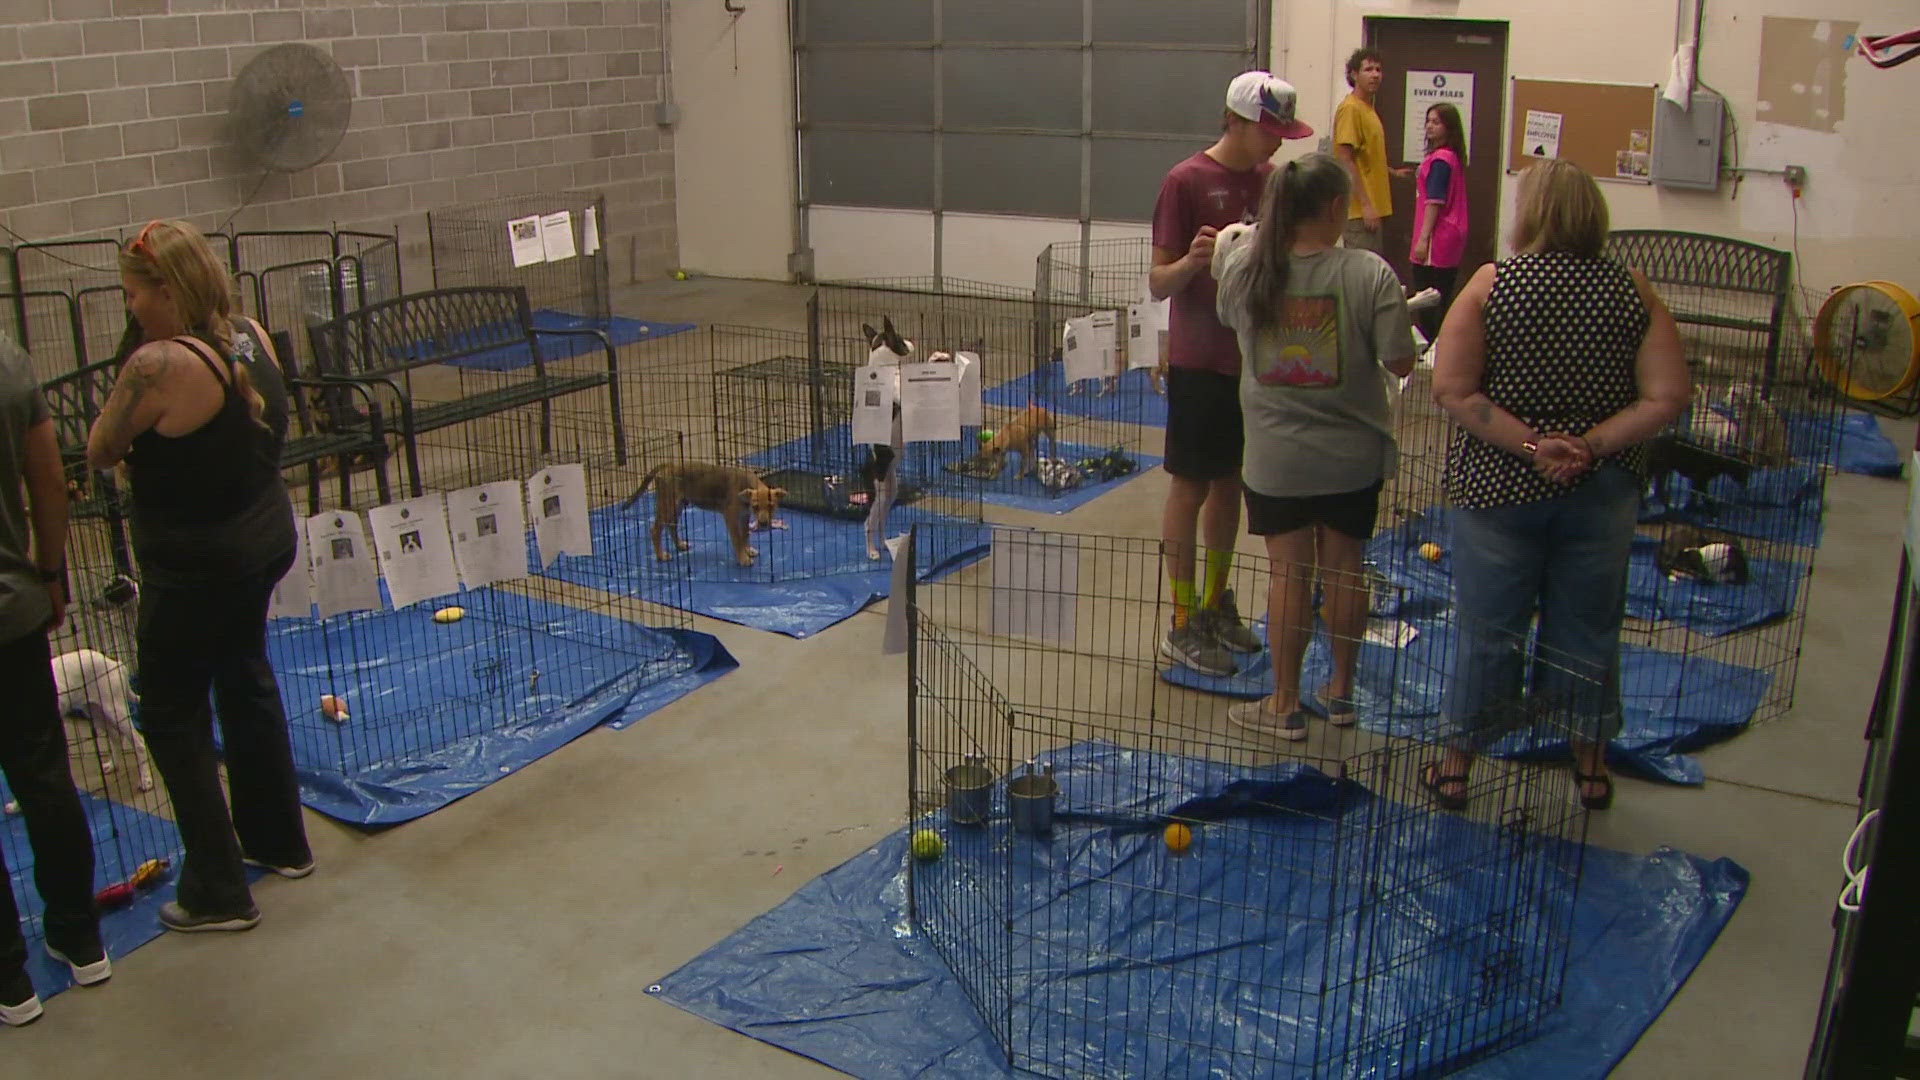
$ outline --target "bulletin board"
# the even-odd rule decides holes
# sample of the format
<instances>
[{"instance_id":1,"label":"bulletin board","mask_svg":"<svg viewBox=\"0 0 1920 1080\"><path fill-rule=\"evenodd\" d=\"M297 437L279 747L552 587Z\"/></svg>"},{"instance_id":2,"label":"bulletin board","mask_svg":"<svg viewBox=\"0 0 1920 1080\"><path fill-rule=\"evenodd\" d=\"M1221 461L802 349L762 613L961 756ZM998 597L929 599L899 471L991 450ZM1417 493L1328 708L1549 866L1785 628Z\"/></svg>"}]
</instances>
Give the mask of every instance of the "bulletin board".
<instances>
[{"instance_id":1,"label":"bulletin board","mask_svg":"<svg viewBox=\"0 0 1920 1080\"><path fill-rule=\"evenodd\" d=\"M1651 84L1620 84L1522 79L1511 80L1511 117L1507 157L1508 172L1520 172L1542 156L1556 156L1573 161L1598 179L1648 183L1653 117L1659 88ZM1558 118L1556 140L1529 137L1529 113L1539 113ZM1545 128L1535 127L1536 135L1554 128L1550 121ZM1543 145L1556 153L1537 154Z\"/></svg>"}]
</instances>

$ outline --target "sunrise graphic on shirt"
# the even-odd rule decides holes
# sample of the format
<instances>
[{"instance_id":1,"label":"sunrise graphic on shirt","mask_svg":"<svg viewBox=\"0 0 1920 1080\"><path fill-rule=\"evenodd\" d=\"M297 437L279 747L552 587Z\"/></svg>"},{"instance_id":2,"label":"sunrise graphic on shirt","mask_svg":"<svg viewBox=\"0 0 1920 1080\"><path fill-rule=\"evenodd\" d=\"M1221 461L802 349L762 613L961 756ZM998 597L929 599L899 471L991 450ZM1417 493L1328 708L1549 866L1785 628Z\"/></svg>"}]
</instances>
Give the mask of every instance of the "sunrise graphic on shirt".
<instances>
[{"instance_id":1,"label":"sunrise graphic on shirt","mask_svg":"<svg viewBox=\"0 0 1920 1080\"><path fill-rule=\"evenodd\" d=\"M1256 381L1267 386L1322 387L1339 385L1342 369L1339 345L1338 304L1334 296L1297 296L1285 298L1277 323L1263 336L1263 355L1258 359L1255 374Z\"/></svg>"}]
</instances>

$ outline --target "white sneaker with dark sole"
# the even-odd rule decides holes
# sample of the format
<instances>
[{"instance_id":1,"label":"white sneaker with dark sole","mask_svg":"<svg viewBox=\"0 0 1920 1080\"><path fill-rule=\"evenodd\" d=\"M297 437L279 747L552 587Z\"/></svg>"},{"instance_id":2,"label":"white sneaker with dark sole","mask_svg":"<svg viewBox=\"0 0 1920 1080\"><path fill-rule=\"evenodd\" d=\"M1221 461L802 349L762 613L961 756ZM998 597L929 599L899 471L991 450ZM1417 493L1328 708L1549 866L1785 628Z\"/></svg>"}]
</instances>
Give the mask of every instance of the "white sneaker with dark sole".
<instances>
[{"instance_id":1,"label":"white sneaker with dark sole","mask_svg":"<svg viewBox=\"0 0 1920 1080\"><path fill-rule=\"evenodd\" d=\"M108 980L112 973L111 961L105 949L101 948L99 959L88 963L79 963L51 944L45 944L45 951L52 958L69 966L75 983L82 986L93 986Z\"/></svg>"},{"instance_id":2,"label":"white sneaker with dark sole","mask_svg":"<svg viewBox=\"0 0 1920 1080\"><path fill-rule=\"evenodd\" d=\"M170 901L163 904L159 910L159 920L166 929L181 932L223 931L232 932L249 930L258 924L261 917L257 907L242 913L219 915L197 915L188 911L176 901Z\"/></svg>"}]
</instances>

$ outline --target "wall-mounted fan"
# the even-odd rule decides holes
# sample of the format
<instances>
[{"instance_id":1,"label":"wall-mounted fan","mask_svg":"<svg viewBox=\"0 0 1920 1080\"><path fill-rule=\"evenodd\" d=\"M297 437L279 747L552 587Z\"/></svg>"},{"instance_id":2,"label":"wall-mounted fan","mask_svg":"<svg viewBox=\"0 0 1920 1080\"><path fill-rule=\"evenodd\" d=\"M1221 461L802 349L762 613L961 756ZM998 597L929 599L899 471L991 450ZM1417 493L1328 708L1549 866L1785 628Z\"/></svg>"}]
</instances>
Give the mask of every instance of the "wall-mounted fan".
<instances>
[{"instance_id":1,"label":"wall-mounted fan","mask_svg":"<svg viewBox=\"0 0 1920 1080\"><path fill-rule=\"evenodd\" d=\"M1920 376L1920 301L1900 286L1884 281L1870 281L1843 286L1828 297L1814 320L1814 354L1822 374L1836 387L1858 401L1889 402L1912 390Z\"/></svg>"},{"instance_id":2,"label":"wall-mounted fan","mask_svg":"<svg viewBox=\"0 0 1920 1080\"><path fill-rule=\"evenodd\" d=\"M254 57L234 79L229 94L229 125L234 146L247 161L271 172L297 172L322 162L335 150L347 129L351 112L351 90L345 73L328 53L309 44L289 43L275 46Z\"/></svg>"}]
</instances>

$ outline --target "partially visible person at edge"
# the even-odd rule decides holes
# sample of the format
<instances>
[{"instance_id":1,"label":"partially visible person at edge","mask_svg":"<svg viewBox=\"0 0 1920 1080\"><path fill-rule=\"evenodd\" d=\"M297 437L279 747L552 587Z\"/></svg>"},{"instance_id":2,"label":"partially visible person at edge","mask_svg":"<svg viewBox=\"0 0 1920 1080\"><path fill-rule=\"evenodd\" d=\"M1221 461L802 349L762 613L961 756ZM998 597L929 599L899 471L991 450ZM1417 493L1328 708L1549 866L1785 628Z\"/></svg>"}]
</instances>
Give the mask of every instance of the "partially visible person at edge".
<instances>
[{"instance_id":1,"label":"partially visible person at edge","mask_svg":"<svg viewBox=\"0 0 1920 1080\"><path fill-rule=\"evenodd\" d=\"M75 983L93 986L111 977L111 964L101 938L95 906L93 837L70 771L67 739L59 707L48 634L62 623L66 605L64 556L68 525L68 501L54 421L50 418L28 354L0 338L0 682L9 700L0 715L0 769L26 826L33 881L44 906L41 922L47 955L69 966ZM45 1010L28 973L29 955L4 855L0 850L0 1023L18 1027L39 1018Z\"/></svg>"},{"instance_id":2,"label":"partially visible person at edge","mask_svg":"<svg viewBox=\"0 0 1920 1080\"><path fill-rule=\"evenodd\" d=\"M1417 292L1431 287L1440 293L1440 302L1421 311L1421 332L1430 340L1436 335L1455 291L1459 266L1464 258L1469 222L1465 183L1467 153L1460 115L1454 105L1441 102L1428 108L1424 123L1427 151L1417 172L1415 188L1415 216L1410 261L1411 286Z\"/></svg>"},{"instance_id":3,"label":"partially visible person at edge","mask_svg":"<svg viewBox=\"0 0 1920 1080\"><path fill-rule=\"evenodd\" d=\"M1387 141L1375 104L1384 73L1383 59L1375 49L1356 48L1347 60L1345 72L1351 91L1335 108L1333 140L1336 155L1348 169L1353 182L1348 225L1343 236L1345 246L1380 252L1385 219L1393 213L1388 176L1410 176L1411 169L1389 169Z\"/></svg>"},{"instance_id":4,"label":"partially visible person at edge","mask_svg":"<svg viewBox=\"0 0 1920 1080\"><path fill-rule=\"evenodd\" d=\"M1340 247L1351 183L1341 163L1327 154L1312 154L1279 168L1270 182L1257 225L1223 229L1215 254L1220 318L1237 332L1245 359L1240 390L1247 436L1243 479L1249 531L1263 538L1271 566L1267 626L1275 682L1271 697L1230 706L1227 719L1247 731L1292 740L1307 738L1309 713L1340 727L1355 723L1354 678L1359 643L1366 627L1369 603L1363 576L1363 547L1373 532L1382 487L1394 467L1396 451L1384 373L1402 379L1414 368L1414 342L1404 293L1390 266L1375 253ZM1326 682L1303 694L1302 665L1314 627L1313 592L1321 584L1333 668Z\"/></svg>"},{"instance_id":5,"label":"partially visible person at edge","mask_svg":"<svg viewBox=\"0 0 1920 1080\"><path fill-rule=\"evenodd\" d=\"M142 576L137 641L143 727L155 765L168 789L186 852L175 900L161 906L160 921L175 931L245 930L260 921L244 869L249 862L293 878L312 871L280 692L265 650L266 611L272 590L294 561L297 528L278 464L287 426L286 390L269 340L257 322L234 314L231 276L198 230L185 222L155 221L120 252L119 264L128 312L139 327L143 343L127 358L89 439L88 462L98 470L126 461L131 476L131 538ZM217 708L232 806L223 797L208 705L210 690Z\"/></svg>"},{"instance_id":6,"label":"partially visible person at edge","mask_svg":"<svg viewBox=\"0 0 1920 1080\"><path fill-rule=\"evenodd\" d=\"M1235 654L1258 653L1261 642L1242 621L1227 583L1240 524L1242 425L1239 392L1240 353L1233 332L1222 325L1215 312L1216 289L1210 266L1215 235L1225 226L1254 220L1272 158L1284 139L1311 138L1313 129L1296 118L1297 95L1290 84L1264 71L1247 71L1232 79L1227 90L1221 138L1173 167L1162 182L1154 210L1149 288L1154 298L1170 298L1165 467L1172 481L1163 511L1161 535L1173 597L1172 623L1159 648L1164 656L1211 676L1235 672ZM1196 581L1196 530L1206 546L1204 581Z\"/></svg>"},{"instance_id":7,"label":"partially visible person at edge","mask_svg":"<svg viewBox=\"0 0 1920 1080\"><path fill-rule=\"evenodd\" d=\"M1453 734L1443 758L1423 765L1419 781L1443 809L1464 809L1472 793L1470 769L1478 753L1519 725L1572 742L1572 769L1584 807L1609 808L1615 791L1605 749L1620 728L1620 643L1630 554L1646 467L1644 444L1688 408L1692 385L1674 319L1643 276L1604 257L1609 211L1597 184L1579 166L1556 158L1531 166L1520 183L1511 259L1481 267L1462 291L1440 330L1433 381L1435 399L1456 423L1444 471L1452 524L1451 551L1456 619L1453 662L1441 709ZM1520 648L1538 611L1533 678L1527 680Z\"/></svg>"}]
</instances>

